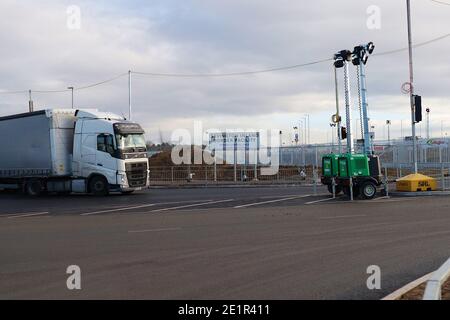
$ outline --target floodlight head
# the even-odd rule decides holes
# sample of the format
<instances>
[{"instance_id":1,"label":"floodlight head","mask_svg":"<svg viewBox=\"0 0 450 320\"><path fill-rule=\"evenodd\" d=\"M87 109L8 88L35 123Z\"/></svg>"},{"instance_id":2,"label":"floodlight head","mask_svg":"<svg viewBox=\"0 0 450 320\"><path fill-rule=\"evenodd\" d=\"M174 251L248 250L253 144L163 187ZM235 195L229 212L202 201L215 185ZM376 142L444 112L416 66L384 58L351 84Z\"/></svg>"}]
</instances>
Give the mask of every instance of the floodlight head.
<instances>
[{"instance_id":1,"label":"floodlight head","mask_svg":"<svg viewBox=\"0 0 450 320\"><path fill-rule=\"evenodd\" d=\"M360 63L360 57L356 54L352 54L352 64L356 66L358 66Z\"/></svg>"},{"instance_id":2,"label":"floodlight head","mask_svg":"<svg viewBox=\"0 0 450 320\"><path fill-rule=\"evenodd\" d=\"M351 58L352 52L348 50L341 50L339 53L344 60L351 61Z\"/></svg>"},{"instance_id":3,"label":"floodlight head","mask_svg":"<svg viewBox=\"0 0 450 320\"><path fill-rule=\"evenodd\" d=\"M368 59L368 55L366 51L365 50L361 52L361 60L365 66L365 63L366 65Z\"/></svg>"},{"instance_id":4,"label":"floodlight head","mask_svg":"<svg viewBox=\"0 0 450 320\"><path fill-rule=\"evenodd\" d=\"M344 59L343 61L342 57L338 57L334 62L335 69L336 68L342 68L344 65Z\"/></svg>"},{"instance_id":5,"label":"floodlight head","mask_svg":"<svg viewBox=\"0 0 450 320\"><path fill-rule=\"evenodd\" d=\"M374 50L375 46L374 46L373 42L369 42L366 47L369 54L372 54Z\"/></svg>"}]
</instances>

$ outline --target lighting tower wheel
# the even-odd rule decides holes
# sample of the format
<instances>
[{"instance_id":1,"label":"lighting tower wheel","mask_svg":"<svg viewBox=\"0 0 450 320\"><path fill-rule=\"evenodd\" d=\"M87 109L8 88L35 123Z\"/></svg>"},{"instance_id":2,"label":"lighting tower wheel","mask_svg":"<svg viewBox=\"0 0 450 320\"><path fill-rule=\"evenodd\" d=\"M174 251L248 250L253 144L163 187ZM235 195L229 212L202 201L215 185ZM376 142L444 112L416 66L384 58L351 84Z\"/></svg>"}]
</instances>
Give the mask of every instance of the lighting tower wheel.
<instances>
[{"instance_id":1,"label":"lighting tower wheel","mask_svg":"<svg viewBox=\"0 0 450 320\"><path fill-rule=\"evenodd\" d=\"M367 180L361 184L360 190L361 188L360 196L362 199L367 200L373 199L376 195L377 191L377 187L375 183L373 181Z\"/></svg>"},{"instance_id":2,"label":"lighting tower wheel","mask_svg":"<svg viewBox=\"0 0 450 320\"><path fill-rule=\"evenodd\" d=\"M358 186L353 186L353 197L354 199L358 197L360 193L360 187ZM342 189L345 195L349 197L350 199L350 187L348 186L344 186Z\"/></svg>"},{"instance_id":3,"label":"lighting tower wheel","mask_svg":"<svg viewBox=\"0 0 450 320\"><path fill-rule=\"evenodd\" d=\"M338 185L335 185L335 194L337 195L341 193L342 191L342 186ZM333 193L332 186L330 183L328 186L327 184L327 188L330 194L332 194Z\"/></svg>"}]
</instances>

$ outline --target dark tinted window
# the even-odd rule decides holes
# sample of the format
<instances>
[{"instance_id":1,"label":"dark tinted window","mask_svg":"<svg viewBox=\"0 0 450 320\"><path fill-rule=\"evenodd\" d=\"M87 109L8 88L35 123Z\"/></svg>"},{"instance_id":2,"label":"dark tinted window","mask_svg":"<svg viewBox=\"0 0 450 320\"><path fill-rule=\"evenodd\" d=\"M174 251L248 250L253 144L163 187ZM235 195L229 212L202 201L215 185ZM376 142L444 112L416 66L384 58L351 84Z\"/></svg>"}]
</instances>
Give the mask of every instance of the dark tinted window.
<instances>
[{"instance_id":1,"label":"dark tinted window","mask_svg":"<svg viewBox=\"0 0 450 320\"><path fill-rule=\"evenodd\" d=\"M115 153L114 152L114 149L113 136L109 134L101 134L97 136L97 150L111 154Z\"/></svg>"}]
</instances>

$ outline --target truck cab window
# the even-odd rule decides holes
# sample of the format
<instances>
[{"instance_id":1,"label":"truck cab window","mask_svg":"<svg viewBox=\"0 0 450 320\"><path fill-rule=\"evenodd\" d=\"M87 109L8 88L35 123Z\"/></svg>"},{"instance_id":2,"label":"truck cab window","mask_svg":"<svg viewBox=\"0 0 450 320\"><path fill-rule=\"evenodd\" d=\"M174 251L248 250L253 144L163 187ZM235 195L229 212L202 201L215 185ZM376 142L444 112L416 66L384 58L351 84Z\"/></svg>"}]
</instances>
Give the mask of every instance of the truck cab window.
<instances>
[{"instance_id":1,"label":"truck cab window","mask_svg":"<svg viewBox=\"0 0 450 320\"><path fill-rule=\"evenodd\" d=\"M101 134L97 136L97 150L103 152L109 153L109 154L113 155L114 151L114 149L113 136L110 134Z\"/></svg>"}]
</instances>

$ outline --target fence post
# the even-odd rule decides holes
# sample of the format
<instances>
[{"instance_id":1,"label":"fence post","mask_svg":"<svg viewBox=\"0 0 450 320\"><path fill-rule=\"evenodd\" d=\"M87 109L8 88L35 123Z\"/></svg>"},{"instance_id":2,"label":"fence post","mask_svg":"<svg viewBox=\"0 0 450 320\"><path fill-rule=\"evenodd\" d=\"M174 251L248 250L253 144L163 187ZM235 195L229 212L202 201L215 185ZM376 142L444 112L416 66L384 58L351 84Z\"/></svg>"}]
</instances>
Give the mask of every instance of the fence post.
<instances>
[{"instance_id":1,"label":"fence post","mask_svg":"<svg viewBox=\"0 0 450 320\"><path fill-rule=\"evenodd\" d=\"M171 170L171 182L174 182L174 168L172 165Z\"/></svg>"},{"instance_id":2,"label":"fence post","mask_svg":"<svg viewBox=\"0 0 450 320\"><path fill-rule=\"evenodd\" d=\"M445 164L441 163L441 183L442 191L445 191L445 180L444 169L444 165Z\"/></svg>"},{"instance_id":3,"label":"fence post","mask_svg":"<svg viewBox=\"0 0 450 320\"><path fill-rule=\"evenodd\" d=\"M353 193L353 181L351 176L350 175L349 182L349 187L350 197L350 201L353 201L354 200Z\"/></svg>"},{"instance_id":4,"label":"fence post","mask_svg":"<svg viewBox=\"0 0 450 320\"><path fill-rule=\"evenodd\" d=\"M214 155L214 182L217 182L217 165L216 158Z\"/></svg>"}]
</instances>

